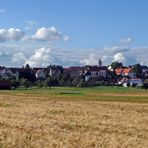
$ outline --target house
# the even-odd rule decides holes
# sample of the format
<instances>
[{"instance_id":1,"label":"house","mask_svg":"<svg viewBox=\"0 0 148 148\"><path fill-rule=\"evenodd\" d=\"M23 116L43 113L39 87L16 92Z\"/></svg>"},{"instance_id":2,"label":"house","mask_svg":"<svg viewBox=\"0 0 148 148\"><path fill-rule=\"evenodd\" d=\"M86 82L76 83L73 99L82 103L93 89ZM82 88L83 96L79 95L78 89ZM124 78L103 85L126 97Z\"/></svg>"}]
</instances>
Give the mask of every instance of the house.
<instances>
[{"instance_id":1,"label":"house","mask_svg":"<svg viewBox=\"0 0 148 148\"><path fill-rule=\"evenodd\" d=\"M85 66L84 69L85 80L88 81L89 79L96 78L106 78L107 76L107 74L108 70L106 66L104 66L100 67L96 65L94 66Z\"/></svg>"},{"instance_id":2,"label":"house","mask_svg":"<svg viewBox=\"0 0 148 148\"><path fill-rule=\"evenodd\" d=\"M48 71L49 69L49 76L53 77L57 77L56 78L62 73L63 69L61 66L51 66L46 70Z\"/></svg>"},{"instance_id":3,"label":"house","mask_svg":"<svg viewBox=\"0 0 148 148\"><path fill-rule=\"evenodd\" d=\"M83 73L83 68L81 67L71 67L67 68L64 68L63 70L63 74L66 75L70 76L70 78L74 79L80 77Z\"/></svg>"},{"instance_id":4,"label":"house","mask_svg":"<svg viewBox=\"0 0 148 148\"><path fill-rule=\"evenodd\" d=\"M132 68L124 68L122 74L122 76L127 76L131 78L134 78L136 76L135 73L134 73Z\"/></svg>"},{"instance_id":5,"label":"house","mask_svg":"<svg viewBox=\"0 0 148 148\"><path fill-rule=\"evenodd\" d=\"M83 68L81 67L71 67L69 68L70 72L70 77L74 79L75 78L77 78L82 75L83 71L82 73Z\"/></svg>"},{"instance_id":6,"label":"house","mask_svg":"<svg viewBox=\"0 0 148 148\"><path fill-rule=\"evenodd\" d=\"M132 86L130 87L136 86L140 87L143 86L143 82L142 79L138 78L132 79L127 79L123 78L120 82L120 84L124 86L125 87Z\"/></svg>"},{"instance_id":7,"label":"house","mask_svg":"<svg viewBox=\"0 0 148 148\"><path fill-rule=\"evenodd\" d=\"M117 68L119 69L115 69L115 71L116 75L124 77L134 78L135 77L135 73L133 72L133 68Z\"/></svg>"},{"instance_id":8,"label":"house","mask_svg":"<svg viewBox=\"0 0 148 148\"><path fill-rule=\"evenodd\" d=\"M32 69L32 70L34 74L37 79L45 79L46 77L46 73L45 75L46 68L35 67L35 68Z\"/></svg>"},{"instance_id":9,"label":"house","mask_svg":"<svg viewBox=\"0 0 148 148\"><path fill-rule=\"evenodd\" d=\"M0 76L5 79L14 78L17 80L19 80L19 73L17 69L13 68L3 68L5 69L0 69Z\"/></svg>"},{"instance_id":10,"label":"house","mask_svg":"<svg viewBox=\"0 0 148 148\"><path fill-rule=\"evenodd\" d=\"M142 69L142 73L144 77L148 77L148 67L146 66L141 66Z\"/></svg>"},{"instance_id":11,"label":"house","mask_svg":"<svg viewBox=\"0 0 148 148\"><path fill-rule=\"evenodd\" d=\"M6 68L10 70L11 70L13 74L12 75L18 82L19 79L19 75L20 77L19 70L18 69L20 68L11 67L13 68Z\"/></svg>"},{"instance_id":12,"label":"house","mask_svg":"<svg viewBox=\"0 0 148 148\"><path fill-rule=\"evenodd\" d=\"M118 68L120 69L115 69L116 76L117 75L122 75L123 69L124 68Z\"/></svg>"},{"instance_id":13,"label":"house","mask_svg":"<svg viewBox=\"0 0 148 148\"><path fill-rule=\"evenodd\" d=\"M44 69L40 69L36 71L35 75L37 79L45 79L46 77L46 75Z\"/></svg>"}]
</instances>

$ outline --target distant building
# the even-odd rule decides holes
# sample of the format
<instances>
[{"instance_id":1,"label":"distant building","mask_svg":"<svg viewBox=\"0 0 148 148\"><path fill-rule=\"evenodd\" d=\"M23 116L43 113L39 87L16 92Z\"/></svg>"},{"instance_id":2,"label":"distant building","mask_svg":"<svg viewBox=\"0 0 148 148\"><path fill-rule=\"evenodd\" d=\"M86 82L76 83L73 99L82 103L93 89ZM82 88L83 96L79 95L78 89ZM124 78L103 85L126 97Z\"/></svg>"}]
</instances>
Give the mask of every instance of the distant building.
<instances>
[{"instance_id":1,"label":"distant building","mask_svg":"<svg viewBox=\"0 0 148 148\"><path fill-rule=\"evenodd\" d=\"M64 68L63 70L63 74L71 76L70 77L70 78L74 78L72 79L80 77L83 73L83 68L81 67L70 67L68 68Z\"/></svg>"},{"instance_id":2,"label":"distant building","mask_svg":"<svg viewBox=\"0 0 148 148\"><path fill-rule=\"evenodd\" d=\"M119 69L115 69L116 76L117 75L121 75L119 76L125 77L134 78L135 77L135 73L133 72L133 68L117 68Z\"/></svg>"},{"instance_id":3,"label":"distant building","mask_svg":"<svg viewBox=\"0 0 148 148\"><path fill-rule=\"evenodd\" d=\"M107 76L107 74L108 70L106 66L99 67L97 66L85 66L84 68L85 80L88 81L89 79L96 78L106 78Z\"/></svg>"},{"instance_id":4,"label":"distant building","mask_svg":"<svg viewBox=\"0 0 148 148\"><path fill-rule=\"evenodd\" d=\"M3 68L5 69L0 69L0 76L5 79L14 78L17 80L19 80L19 73L17 68Z\"/></svg>"},{"instance_id":5,"label":"distant building","mask_svg":"<svg viewBox=\"0 0 148 148\"><path fill-rule=\"evenodd\" d=\"M35 75L37 79L45 79L46 77L46 75L44 69L40 69L36 71Z\"/></svg>"},{"instance_id":6,"label":"distant building","mask_svg":"<svg viewBox=\"0 0 148 148\"><path fill-rule=\"evenodd\" d=\"M102 61L103 60L99 59L98 64L99 67L102 67Z\"/></svg>"}]
</instances>

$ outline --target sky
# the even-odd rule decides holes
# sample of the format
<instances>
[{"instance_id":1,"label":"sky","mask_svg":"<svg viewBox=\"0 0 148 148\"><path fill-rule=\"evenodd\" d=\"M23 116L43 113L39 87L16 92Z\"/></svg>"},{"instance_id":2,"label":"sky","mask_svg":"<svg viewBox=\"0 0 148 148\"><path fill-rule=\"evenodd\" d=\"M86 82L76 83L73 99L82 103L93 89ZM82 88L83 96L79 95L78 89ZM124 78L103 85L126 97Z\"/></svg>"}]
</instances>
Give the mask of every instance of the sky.
<instances>
[{"instance_id":1,"label":"sky","mask_svg":"<svg viewBox=\"0 0 148 148\"><path fill-rule=\"evenodd\" d=\"M100 57L103 61L103 65L108 65L116 61L121 62L125 65L132 65L138 63L144 65L148 65L148 11L148 0L20 0L0 0L0 65L11 66L22 66L28 63L31 67L45 67L52 64L61 65L66 67L71 66L96 65Z\"/></svg>"}]
</instances>

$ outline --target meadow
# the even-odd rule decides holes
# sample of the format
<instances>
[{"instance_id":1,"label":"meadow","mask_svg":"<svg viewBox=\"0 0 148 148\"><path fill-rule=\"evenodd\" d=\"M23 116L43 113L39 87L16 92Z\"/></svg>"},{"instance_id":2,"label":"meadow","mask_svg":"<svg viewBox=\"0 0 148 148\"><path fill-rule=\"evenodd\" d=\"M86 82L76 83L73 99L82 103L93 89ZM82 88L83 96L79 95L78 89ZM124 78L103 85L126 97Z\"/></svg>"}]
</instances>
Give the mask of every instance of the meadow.
<instances>
[{"instance_id":1,"label":"meadow","mask_svg":"<svg viewBox=\"0 0 148 148\"><path fill-rule=\"evenodd\" d=\"M2 90L0 92L0 148L51 148L107 148L148 148L148 91L140 89L134 88L108 87L80 88L55 87L48 89L34 89Z\"/></svg>"}]
</instances>

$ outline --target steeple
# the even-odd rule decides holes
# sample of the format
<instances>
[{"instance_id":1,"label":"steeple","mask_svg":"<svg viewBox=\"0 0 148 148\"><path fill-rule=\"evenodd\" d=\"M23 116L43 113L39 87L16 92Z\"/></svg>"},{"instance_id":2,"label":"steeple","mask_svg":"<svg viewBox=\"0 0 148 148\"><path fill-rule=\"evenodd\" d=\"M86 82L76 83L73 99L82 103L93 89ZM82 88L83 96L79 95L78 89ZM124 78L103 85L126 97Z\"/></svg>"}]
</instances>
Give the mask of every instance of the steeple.
<instances>
[{"instance_id":1,"label":"steeple","mask_svg":"<svg viewBox=\"0 0 148 148\"><path fill-rule=\"evenodd\" d=\"M99 67L102 67L102 60L100 58L98 62Z\"/></svg>"}]
</instances>

